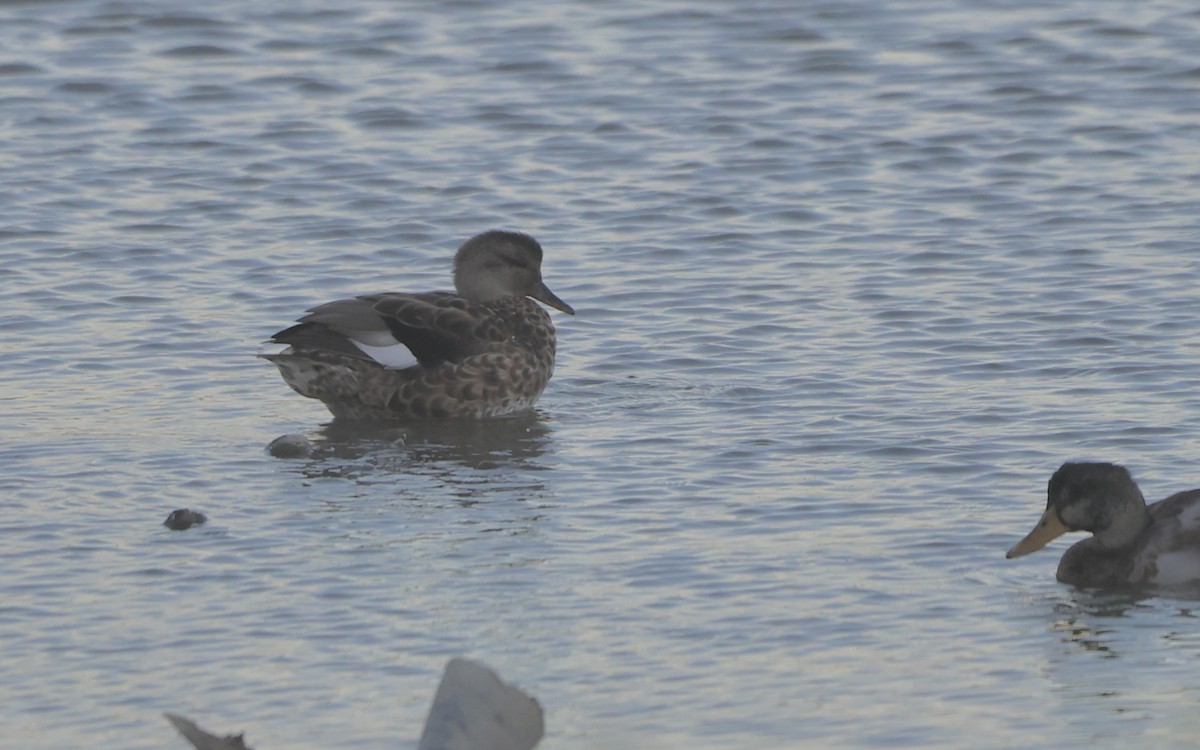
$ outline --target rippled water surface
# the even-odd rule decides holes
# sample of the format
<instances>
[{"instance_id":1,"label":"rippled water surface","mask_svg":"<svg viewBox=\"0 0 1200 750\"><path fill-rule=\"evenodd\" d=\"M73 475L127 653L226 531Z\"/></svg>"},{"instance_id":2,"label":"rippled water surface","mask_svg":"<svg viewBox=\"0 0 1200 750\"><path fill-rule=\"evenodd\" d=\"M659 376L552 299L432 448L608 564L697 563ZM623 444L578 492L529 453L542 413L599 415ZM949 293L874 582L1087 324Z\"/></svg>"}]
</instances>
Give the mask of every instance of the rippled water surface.
<instances>
[{"instance_id":1,"label":"rippled water surface","mask_svg":"<svg viewBox=\"0 0 1200 750\"><path fill-rule=\"evenodd\" d=\"M254 748L393 748L416 738L445 659L468 654L539 697L547 712L547 748L957 747L1186 746L1200 730L1196 600L1170 595L1133 600L1072 590L1053 581L1062 544L1015 562L1002 557L1039 515L1049 474L1068 457L1124 461L1153 499L1200 484L1200 296L1200 12L1189 2L510 2L7 2L0 2L0 315L4 332L0 415L0 745L42 748L183 746L160 715L175 710L218 732L246 730ZM322 405L293 394L256 351L308 305L355 293L446 288L456 245L490 226L528 230L546 246L546 281L579 315L559 315L559 368L535 413L505 420L365 432L331 424ZM311 459L272 459L263 446L296 431L315 442ZM207 512L208 525L172 533L160 521L179 506Z\"/></svg>"}]
</instances>

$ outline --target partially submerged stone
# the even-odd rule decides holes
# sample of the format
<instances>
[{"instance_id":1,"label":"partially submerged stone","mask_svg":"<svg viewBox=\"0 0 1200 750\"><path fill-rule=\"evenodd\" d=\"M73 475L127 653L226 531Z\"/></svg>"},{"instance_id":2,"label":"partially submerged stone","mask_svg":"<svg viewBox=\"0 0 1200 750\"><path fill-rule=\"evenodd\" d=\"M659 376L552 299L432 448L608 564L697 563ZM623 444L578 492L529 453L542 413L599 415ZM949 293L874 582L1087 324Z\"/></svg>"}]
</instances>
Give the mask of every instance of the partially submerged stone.
<instances>
[{"instance_id":1,"label":"partially submerged stone","mask_svg":"<svg viewBox=\"0 0 1200 750\"><path fill-rule=\"evenodd\" d=\"M185 530L194 525L204 524L208 518L202 513L190 510L185 508L176 510L170 513L163 525L173 530L180 531Z\"/></svg>"},{"instance_id":2,"label":"partially submerged stone","mask_svg":"<svg viewBox=\"0 0 1200 750\"><path fill-rule=\"evenodd\" d=\"M543 710L536 700L519 689L501 681L495 672L480 663L456 657L448 663L426 720L418 750L533 750L544 734ZM197 750L251 750L245 743L242 734L219 737L206 732L184 717L168 713L166 717Z\"/></svg>"},{"instance_id":3,"label":"partially submerged stone","mask_svg":"<svg viewBox=\"0 0 1200 750\"><path fill-rule=\"evenodd\" d=\"M274 440L268 445L267 450L272 456L282 458L303 458L311 455L312 447L307 437L301 434L295 433L282 435Z\"/></svg>"},{"instance_id":4,"label":"partially submerged stone","mask_svg":"<svg viewBox=\"0 0 1200 750\"><path fill-rule=\"evenodd\" d=\"M163 714L187 740L198 750L252 750L245 743L242 734L219 737L208 733L186 718L170 713Z\"/></svg>"},{"instance_id":5,"label":"partially submerged stone","mask_svg":"<svg viewBox=\"0 0 1200 750\"><path fill-rule=\"evenodd\" d=\"M537 701L516 687L503 683L493 671L478 662L457 658L448 663L428 715L418 750L530 750L538 744L544 733L543 711Z\"/></svg>"}]
</instances>

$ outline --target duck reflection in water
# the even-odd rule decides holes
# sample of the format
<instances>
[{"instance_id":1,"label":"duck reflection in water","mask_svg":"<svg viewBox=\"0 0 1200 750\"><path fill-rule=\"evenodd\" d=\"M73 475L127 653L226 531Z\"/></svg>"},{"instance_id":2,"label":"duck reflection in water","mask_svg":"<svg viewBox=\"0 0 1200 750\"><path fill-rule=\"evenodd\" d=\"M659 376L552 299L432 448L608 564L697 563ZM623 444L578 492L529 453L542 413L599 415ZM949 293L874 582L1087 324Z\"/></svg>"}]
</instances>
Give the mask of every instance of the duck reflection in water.
<instances>
[{"instance_id":1,"label":"duck reflection in water","mask_svg":"<svg viewBox=\"0 0 1200 750\"><path fill-rule=\"evenodd\" d=\"M518 470L506 481L523 481L531 497L541 494L545 489L538 478L543 455L554 449L553 429L537 411L507 417L484 420L464 420L432 421L394 427L334 420L309 436L287 435L278 440L305 441L305 451L293 455L272 453L286 458L286 463L296 462L300 472L310 479L335 477L358 479L395 474L419 474L436 478L441 483L465 493L473 486L480 491L502 479L496 472Z\"/></svg>"}]
</instances>

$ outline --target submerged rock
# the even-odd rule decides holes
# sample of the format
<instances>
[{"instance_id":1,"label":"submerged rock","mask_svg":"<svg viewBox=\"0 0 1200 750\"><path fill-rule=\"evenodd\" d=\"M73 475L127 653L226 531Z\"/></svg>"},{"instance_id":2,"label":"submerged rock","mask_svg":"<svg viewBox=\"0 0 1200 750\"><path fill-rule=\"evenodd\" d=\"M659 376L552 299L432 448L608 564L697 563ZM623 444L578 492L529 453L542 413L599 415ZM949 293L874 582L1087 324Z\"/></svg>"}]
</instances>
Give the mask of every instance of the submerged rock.
<instances>
[{"instance_id":1,"label":"submerged rock","mask_svg":"<svg viewBox=\"0 0 1200 750\"><path fill-rule=\"evenodd\" d=\"M170 529L178 531L185 530L194 525L204 524L208 518L202 513L185 509L174 510L162 524Z\"/></svg>"},{"instance_id":2,"label":"submerged rock","mask_svg":"<svg viewBox=\"0 0 1200 750\"><path fill-rule=\"evenodd\" d=\"M267 447L268 452L274 457L285 458L301 458L311 456L312 446L307 437L301 434L285 434L272 441Z\"/></svg>"}]
</instances>

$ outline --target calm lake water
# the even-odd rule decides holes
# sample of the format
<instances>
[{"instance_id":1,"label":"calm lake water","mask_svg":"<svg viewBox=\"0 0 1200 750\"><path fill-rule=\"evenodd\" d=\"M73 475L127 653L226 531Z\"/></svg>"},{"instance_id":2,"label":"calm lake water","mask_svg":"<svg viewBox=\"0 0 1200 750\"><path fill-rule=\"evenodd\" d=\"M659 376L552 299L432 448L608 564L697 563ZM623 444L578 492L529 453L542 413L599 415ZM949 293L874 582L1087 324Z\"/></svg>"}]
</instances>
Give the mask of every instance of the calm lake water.
<instances>
[{"instance_id":1,"label":"calm lake water","mask_svg":"<svg viewBox=\"0 0 1200 750\"><path fill-rule=\"evenodd\" d=\"M1049 474L1070 457L1126 462L1150 499L1200 484L1200 438L1200 13L1192 2L483 2L0 1L0 322L0 745L35 748L184 748L160 713L181 712L212 731L245 731L255 749L394 748L415 741L445 660L459 654L482 660L543 702L550 749L1192 746L1200 729L1200 597L1123 598L1074 590L1053 580L1064 542L1017 562L1003 556L1041 514ZM323 405L294 395L259 353L262 341L312 304L356 293L447 288L451 254L466 237L494 226L528 230L546 246L545 280L579 315L559 315L559 367L535 414L485 423L417 426L368 433L331 426ZM280 460L263 450L277 435L299 432L315 442L312 458ZM160 523L180 506L208 513L208 525L174 533Z\"/></svg>"}]
</instances>

